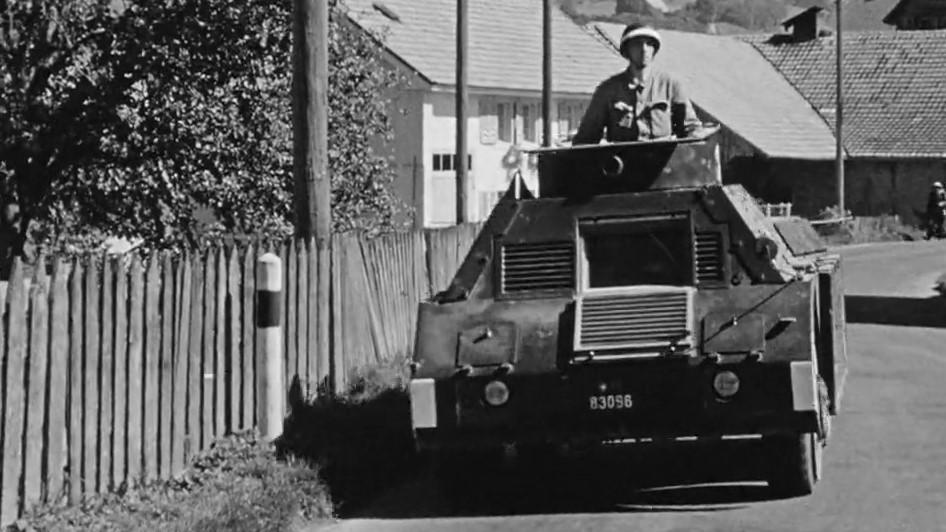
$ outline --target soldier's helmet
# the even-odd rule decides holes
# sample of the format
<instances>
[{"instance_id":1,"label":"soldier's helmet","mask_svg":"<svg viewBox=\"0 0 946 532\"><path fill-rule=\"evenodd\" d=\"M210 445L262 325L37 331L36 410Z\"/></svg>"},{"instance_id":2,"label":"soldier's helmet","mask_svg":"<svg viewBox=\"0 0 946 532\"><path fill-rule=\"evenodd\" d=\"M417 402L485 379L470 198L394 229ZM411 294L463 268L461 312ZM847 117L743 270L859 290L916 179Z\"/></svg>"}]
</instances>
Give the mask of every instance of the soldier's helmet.
<instances>
[{"instance_id":1,"label":"soldier's helmet","mask_svg":"<svg viewBox=\"0 0 946 532\"><path fill-rule=\"evenodd\" d=\"M627 26L622 33L619 48L622 56L627 57L626 44L634 39L643 38L651 40L655 48L654 52L655 56L661 45L661 39L659 33L651 26L638 23L632 23Z\"/></svg>"},{"instance_id":2,"label":"soldier's helmet","mask_svg":"<svg viewBox=\"0 0 946 532\"><path fill-rule=\"evenodd\" d=\"M942 189L944 188L942 182L938 181L937 181L932 184L932 188L938 189Z\"/></svg>"}]
</instances>

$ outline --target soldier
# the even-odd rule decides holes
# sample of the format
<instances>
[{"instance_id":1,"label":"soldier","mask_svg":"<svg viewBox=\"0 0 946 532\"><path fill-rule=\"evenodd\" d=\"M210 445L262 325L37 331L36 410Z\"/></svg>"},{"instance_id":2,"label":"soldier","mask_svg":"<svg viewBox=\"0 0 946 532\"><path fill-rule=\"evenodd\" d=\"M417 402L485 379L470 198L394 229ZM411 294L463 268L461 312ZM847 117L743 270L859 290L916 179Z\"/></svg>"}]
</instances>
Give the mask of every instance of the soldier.
<instances>
[{"instance_id":1,"label":"soldier","mask_svg":"<svg viewBox=\"0 0 946 532\"><path fill-rule=\"evenodd\" d=\"M943 236L944 232L944 221L946 221L946 192L941 181L934 182L929 193L926 209L927 219L927 239L935 236L938 238Z\"/></svg>"},{"instance_id":2,"label":"soldier","mask_svg":"<svg viewBox=\"0 0 946 532\"><path fill-rule=\"evenodd\" d=\"M628 69L609 78L598 85L573 140L574 144L597 144L604 135L607 140L613 142L666 138L672 136L685 137L700 127L700 123L680 82L664 72L653 70L651 64L661 45L661 38L656 30L648 26L637 24L630 24L623 31L620 43L620 52L628 61Z\"/></svg>"}]
</instances>

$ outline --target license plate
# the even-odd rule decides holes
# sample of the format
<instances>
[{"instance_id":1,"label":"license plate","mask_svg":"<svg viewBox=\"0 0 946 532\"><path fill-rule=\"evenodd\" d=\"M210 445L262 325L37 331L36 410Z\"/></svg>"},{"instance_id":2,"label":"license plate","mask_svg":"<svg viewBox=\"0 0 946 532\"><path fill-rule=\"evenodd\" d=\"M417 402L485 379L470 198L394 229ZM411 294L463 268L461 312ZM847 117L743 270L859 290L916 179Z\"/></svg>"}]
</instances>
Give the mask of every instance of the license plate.
<instances>
[{"instance_id":1,"label":"license plate","mask_svg":"<svg viewBox=\"0 0 946 532\"><path fill-rule=\"evenodd\" d=\"M604 394L600 395L593 395L589 397L589 410L621 410L633 408L633 400L631 394Z\"/></svg>"}]
</instances>

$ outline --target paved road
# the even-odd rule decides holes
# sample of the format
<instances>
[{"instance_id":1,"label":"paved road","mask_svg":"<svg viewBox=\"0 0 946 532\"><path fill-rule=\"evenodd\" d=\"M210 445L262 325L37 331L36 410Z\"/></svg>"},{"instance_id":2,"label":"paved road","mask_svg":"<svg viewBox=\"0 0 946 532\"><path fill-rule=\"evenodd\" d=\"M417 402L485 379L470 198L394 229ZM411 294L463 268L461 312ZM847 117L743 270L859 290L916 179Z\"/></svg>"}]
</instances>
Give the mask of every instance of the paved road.
<instances>
[{"instance_id":1,"label":"paved road","mask_svg":"<svg viewBox=\"0 0 946 532\"><path fill-rule=\"evenodd\" d=\"M413 479L386 494L353 518L331 527L339 531L433 531L470 532L507 530L660 532L705 531L878 531L946 531L946 298L938 297L931 287L946 268L946 244L920 242L844 248L847 287L848 341L851 364L842 415L835 420L833 437L825 456L826 476L811 497L766 501L763 485L751 483L637 491L602 502L611 491L589 475L529 479L530 484L502 490L511 480L497 476L494 484L483 482L468 495L462 508L445 503L427 476ZM714 479L738 478L741 464L752 461L752 449L701 450L696 456L655 456L652 463L694 476L689 481L698 483L700 475ZM622 468L614 465L601 473L616 476ZM722 467L702 468L699 463L712 463Z\"/></svg>"}]
</instances>

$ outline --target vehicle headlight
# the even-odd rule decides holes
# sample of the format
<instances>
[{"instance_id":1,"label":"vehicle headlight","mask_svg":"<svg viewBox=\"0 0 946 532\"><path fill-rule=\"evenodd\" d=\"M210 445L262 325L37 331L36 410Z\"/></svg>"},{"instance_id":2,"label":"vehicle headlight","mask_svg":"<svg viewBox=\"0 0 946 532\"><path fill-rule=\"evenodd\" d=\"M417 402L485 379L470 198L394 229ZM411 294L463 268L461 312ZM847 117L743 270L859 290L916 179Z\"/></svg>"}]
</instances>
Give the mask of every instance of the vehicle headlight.
<instances>
[{"instance_id":1,"label":"vehicle headlight","mask_svg":"<svg viewBox=\"0 0 946 532\"><path fill-rule=\"evenodd\" d=\"M509 388L504 382L497 380L493 380L486 384L483 394L485 402L492 406L500 406L506 403L509 398Z\"/></svg>"},{"instance_id":2,"label":"vehicle headlight","mask_svg":"<svg viewBox=\"0 0 946 532\"><path fill-rule=\"evenodd\" d=\"M713 389L720 398L728 399L735 395L739 391L740 385L740 380L737 374L731 371L726 370L718 372L714 377L713 382Z\"/></svg>"}]
</instances>

